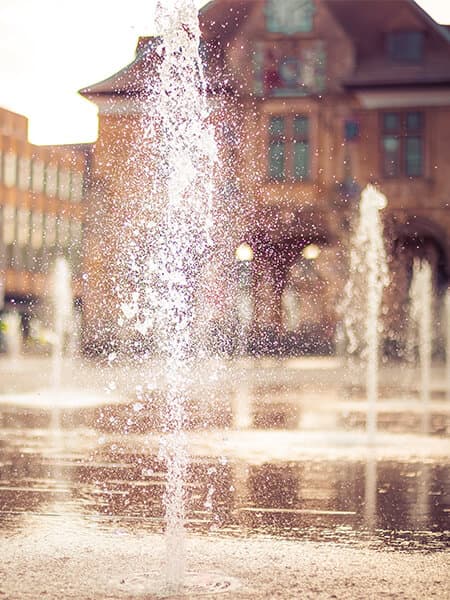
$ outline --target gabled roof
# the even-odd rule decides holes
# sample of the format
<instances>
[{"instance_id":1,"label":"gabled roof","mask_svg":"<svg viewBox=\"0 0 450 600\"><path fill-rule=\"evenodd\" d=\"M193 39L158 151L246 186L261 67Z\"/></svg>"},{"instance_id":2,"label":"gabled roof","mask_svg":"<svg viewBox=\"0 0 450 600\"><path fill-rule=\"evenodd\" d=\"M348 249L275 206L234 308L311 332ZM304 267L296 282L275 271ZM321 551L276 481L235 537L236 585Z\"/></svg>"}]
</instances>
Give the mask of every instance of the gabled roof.
<instances>
[{"instance_id":1,"label":"gabled roof","mask_svg":"<svg viewBox=\"0 0 450 600\"><path fill-rule=\"evenodd\" d=\"M354 72L344 83L348 87L417 86L442 85L450 85L450 36L447 28L438 24L412 0L325 0L326 4L336 19L355 45L356 61ZM427 48L423 60L417 63L404 63L391 61L385 51L385 35L388 31L413 29L425 32Z\"/></svg>"},{"instance_id":2,"label":"gabled roof","mask_svg":"<svg viewBox=\"0 0 450 600\"><path fill-rule=\"evenodd\" d=\"M399 10L403 10L422 23L423 27L431 30L445 42L450 42L450 35L447 27L438 23L413 0L324 0L325 3L347 32L357 39L361 40L376 33L381 28L385 28Z\"/></svg>"},{"instance_id":3,"label":"gabled roof","mask_svg":"<svg viewBox=\"0 0 450 600\"><path fill-rule=\"evenodd\" d=\"M161 37L141 37L138 42L135 59L128 65L107 79L79 90L81 95L95 102L95 98L116 96L127 97L132 97L144 94L150 89L155 72L155 67L161 59L158 51L161 41ZM202 35L202 39L206 42L220 40L221 45L238 30L243 22L248 16L256 4L250 0L212 0L199 11L199 18ZM221 67L220 59L212 61L216 64L210 66L213 70Z\"/></svg>"},{"instance_id":4,"label":"gabled roof","mask_svg":"<svg viewBox=\"0 0 450 600\"><path fill-rule=\"evenodd\" d=\"M354 70L344 83L348 88L391 86L450 85L450 34L448 28L438 24L412 0L322 0L346 33L354 46L356 58ZM224 56L230 39L240 30L257 6L255 0L212 0L200 10L199 19L206 52L207 72L212 91L224 89L220 84L225 66ZM98 98L119 96L130 97L141 95L149 91L157 71L156 67L161 59L160 53L161 37L144 37L139 39L135 58L129 65L105 80L80 90L80 94L94 101ZM386 55L384 35L388 31L402 26L402 22L427 33L427 45L432 51L422 62L415 64L392 63ZM232 81L233 73L228 73L225 79Z\"/></svg>"},{"instance_id":5,"label":"gabled roof","mask_svg":"<svg viewBox=\"0 0 450 600\"><path fill-rule=\"evenodd\" d=\"M150 87L155 65L161 60L158 50L162 39L158 37L141 37L138 42L135 59L128 65L112 76L100 82L84 88L79 91L80 94L95 101L95 97L104 96L119 96L132 97L146 92Z\"/></svg>"},{"instance_id":6,"label":"gabled roof","mask_svg":"<svg viewBox=\"0 0 450 600\"><path fill-rule=\"evenodd\" d=\"M199 18L202 37L205 41L219 38L224 42L236 33L255 7L255 2L251 0L212 0L200 9L199 14Z\"/></svg>"}]
</instances>

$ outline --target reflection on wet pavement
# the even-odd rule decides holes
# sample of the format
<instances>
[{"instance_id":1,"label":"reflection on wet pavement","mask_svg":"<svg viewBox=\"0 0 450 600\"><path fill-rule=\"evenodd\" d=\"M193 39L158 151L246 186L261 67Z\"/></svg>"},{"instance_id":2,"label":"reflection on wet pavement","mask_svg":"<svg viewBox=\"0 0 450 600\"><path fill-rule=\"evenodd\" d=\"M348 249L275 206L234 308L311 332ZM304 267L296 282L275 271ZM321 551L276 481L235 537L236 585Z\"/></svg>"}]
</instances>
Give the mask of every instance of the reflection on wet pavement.
<instances>
[{"instance_id":1,"label":"reflection on wet pavement","mask_svg":"<svg viewBox=\"0 0 450 600\"><path fill-rule=\"evenodd\" d=\"M368 543L402 549L435 550L444 549L450 541L449 523L450 505L450 466L431 460L424 462L404 462L380 460L315 460L254 464L223 457L203 457L192 460L187 481L188 527L197 532L236 536L265 535L294 539L331 540L341 543ZM76 514L88 519L96 519L106 528L118 520L124 528L162 531L163 506L162 501L165 476L163 462L146 449L144 436L132 454L124 449L116 438L102 439L95 450L83 449L83 431L78 431L76 455L64 448L64 443L69 442L64 431L56 438L47 430L28 438L29 430L15 430L13 440L8 436L0 448L1 465L0 484L0 525L11 532L22 528L24 514Z\"/></svg>"},{"instance_id":2,"label":"reflection on wet pavement","mask_svg":"<svg viewBox=\"0 0 450 600\"><path fill-rule=\"evenodd\" d=\"M420 435L421 406L414 399L405 402L399 397L381 400L378 444L369 448L364 433L364 404L329 382L320 393L311 388L310 370L290 382L281 370L278 381L261 370L256 375L247 373L241 378L226 377L197 387L186 402L188 439L191 456L186 487L188 528L196 539L217 540L226 545L234 540L242 545L271 540L274 544L330 544L337 549L394 552L396 556L444 556L450 544L450 477L449 444L450 408L438 397L433 400L431 418L432 430L429 436ZM101 544L110 544L110 536L136 541L163 532L165 466L158 453L165 397L163 389L127 389L124 383L118 396L95 392L89 395L78 388L58 400L48 392L0 395L0 544L17 541L15 560L20 560L23 540L38 540L33 549L44 547L51 536L59 534L74 540L74 548L93 531ZM0 584L0 599L5 595Z\"/></svg>"}]
</instances>

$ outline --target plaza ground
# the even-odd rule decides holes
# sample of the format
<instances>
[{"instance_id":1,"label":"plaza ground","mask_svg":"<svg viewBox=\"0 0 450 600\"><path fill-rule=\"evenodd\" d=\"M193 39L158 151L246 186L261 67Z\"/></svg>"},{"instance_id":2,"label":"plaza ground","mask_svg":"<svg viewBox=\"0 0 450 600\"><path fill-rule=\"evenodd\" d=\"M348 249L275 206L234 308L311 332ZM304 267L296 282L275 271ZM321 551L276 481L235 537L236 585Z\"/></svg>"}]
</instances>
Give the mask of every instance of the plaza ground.
<instances>
[{"instance_id":1,"label":"plaza ground","mask_svg":"<svg viewBox=\"0 0 450 600\"><path fill-rule=\"evenodd\" d=\"M432 431L426 435L421 431L423 411L415 378L395 364L382 369L379 434L371 445L364 430L364 404L362 382L337 359L208 360L197 366L186 402L188 421L186 436L190 459L186 483L187 496L186 585L184 596L164 593L165 551L163 534L165 467L159 453L166 382L161 364L153 359L137 364L108 362L66 362L62 389L52 387L52 362L46 359L1 360L0 434L0 599L110 598L213 597L220 593L224 598L446 598L448 592L450 488L449 437L450 405L446 399L445 372L442 365L434 367L430 409Z\"/></svg>"}]
</instances>

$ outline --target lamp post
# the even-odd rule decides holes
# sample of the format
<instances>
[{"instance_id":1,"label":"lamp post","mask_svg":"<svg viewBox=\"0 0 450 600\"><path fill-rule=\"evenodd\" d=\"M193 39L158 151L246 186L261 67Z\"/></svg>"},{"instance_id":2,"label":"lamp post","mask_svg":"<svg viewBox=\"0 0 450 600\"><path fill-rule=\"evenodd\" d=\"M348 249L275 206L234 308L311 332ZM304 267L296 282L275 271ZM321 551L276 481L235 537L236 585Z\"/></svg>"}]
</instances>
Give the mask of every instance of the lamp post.
<instances>
[{"instance_id":1,"label":"lamp post","mask_svg":"<svg viewBox=\"0 0 450 600\"><path fill-rule=\"evenodd\" d=\"M247 348L248 334L253 315L253 310L251 290L252 282L252 263L254 256L253 250L248 243L242 243L236 248L235 257L237 264L237 312L238 328L237 353L240 355L246 354Z\"/></svg>"}]
</instances>

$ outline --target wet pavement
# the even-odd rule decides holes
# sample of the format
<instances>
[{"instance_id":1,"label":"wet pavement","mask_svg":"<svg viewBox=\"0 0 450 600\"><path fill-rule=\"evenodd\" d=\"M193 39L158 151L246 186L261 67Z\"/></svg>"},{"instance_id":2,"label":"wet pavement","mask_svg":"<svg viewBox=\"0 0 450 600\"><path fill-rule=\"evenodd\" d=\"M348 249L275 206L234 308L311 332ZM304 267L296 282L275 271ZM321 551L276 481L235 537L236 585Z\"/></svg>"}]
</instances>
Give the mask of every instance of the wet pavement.
<instances>
[{"instance_id":1,"label":"wet pavement","mask_svg":"<svg viewBox=\"0 0 450 600\"><path fill-rule=\"evenodd\" d=\"M410 395L403 401L398 389L384 413L376 443L369 445L360 424L364 413L360 398L342 394L342 388L335 384L335 366L331 363L313 366L306 361L304 370L295 362L294 377L288 381L289 364L275 374L267 367L230 367L194 389L188 400L187 442L191 457L186 484L188 543L187 566L192 584L183 597L222 595L231 598L419 598L448 598L450 555L450 439L448 433L449 409L438 387L434 398L430 436L420 432L421 406ZM90 369L65 393L45 387L45 362L40 362L35 375L11 376L3 363L4 385L0 406L0 598L154 598L164 596L160 581L165 562L163 536L165 466L158 453L162 425L163 387L125 387L120 373L97 376Z\"/></svg>"}]
</instances>

